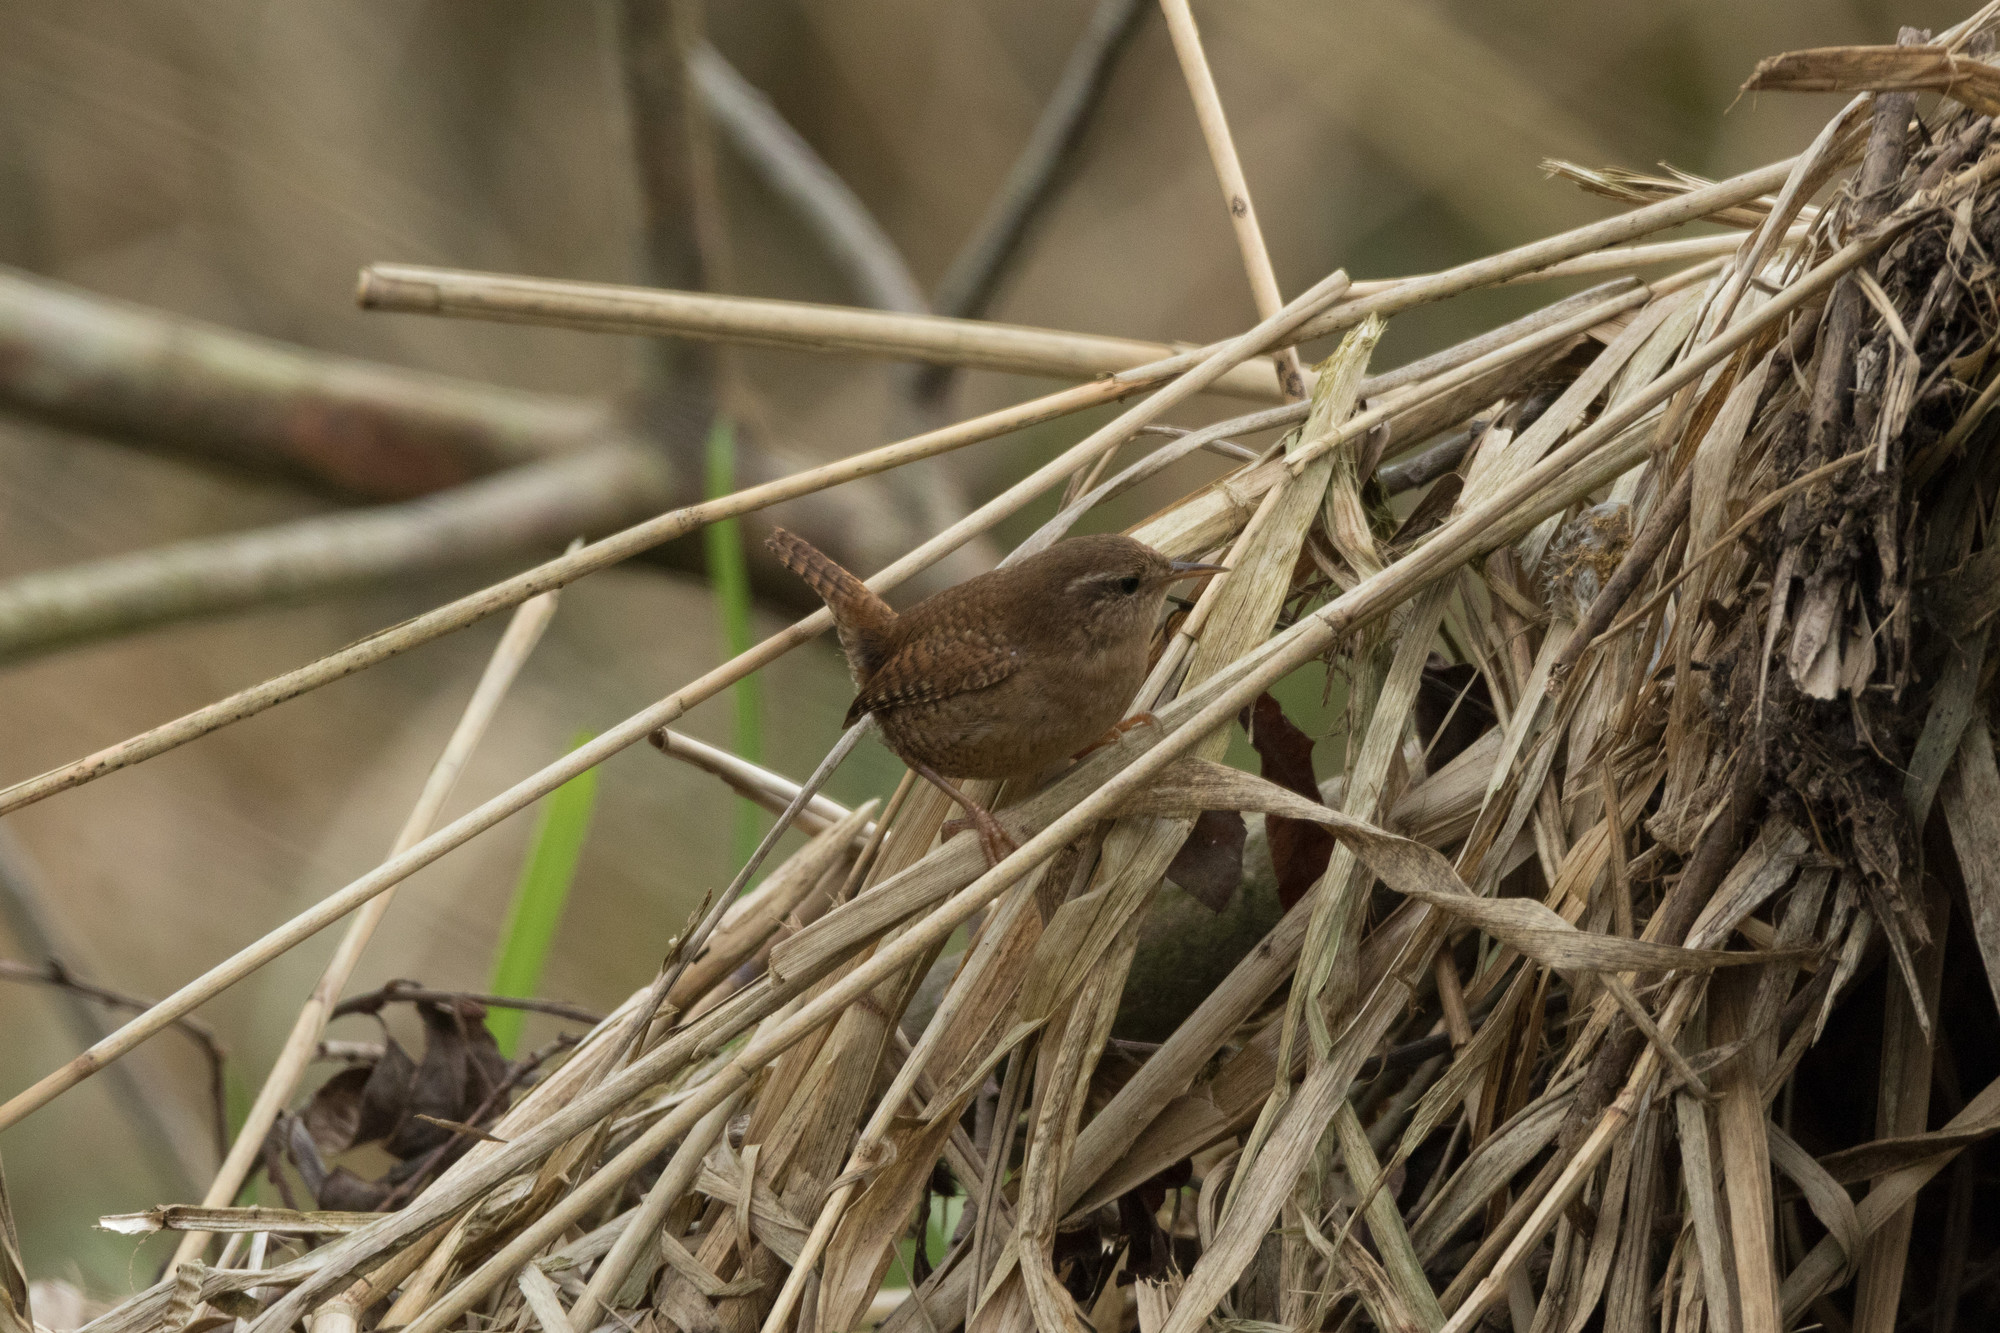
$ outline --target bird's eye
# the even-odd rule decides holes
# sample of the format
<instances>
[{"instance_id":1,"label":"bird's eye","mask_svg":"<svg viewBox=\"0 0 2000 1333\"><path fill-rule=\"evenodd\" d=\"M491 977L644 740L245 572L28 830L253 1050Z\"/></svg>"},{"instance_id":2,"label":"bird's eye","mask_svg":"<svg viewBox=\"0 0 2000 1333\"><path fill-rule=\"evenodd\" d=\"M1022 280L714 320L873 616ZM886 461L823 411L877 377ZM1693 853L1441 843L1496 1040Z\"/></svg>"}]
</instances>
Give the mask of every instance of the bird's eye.
<instances>
[{"instance_id":1,"label":"bird's eye","mask_svg":"<svg viewBox=\"0 0 2000 1333\"><path fill-rule=\"evenodd\" d=\"M1141 585L1142 579L1134 574L1120 579L1117 585L1121 593L1128 595L1136 594Z\"/></svg>"}]
</instances>

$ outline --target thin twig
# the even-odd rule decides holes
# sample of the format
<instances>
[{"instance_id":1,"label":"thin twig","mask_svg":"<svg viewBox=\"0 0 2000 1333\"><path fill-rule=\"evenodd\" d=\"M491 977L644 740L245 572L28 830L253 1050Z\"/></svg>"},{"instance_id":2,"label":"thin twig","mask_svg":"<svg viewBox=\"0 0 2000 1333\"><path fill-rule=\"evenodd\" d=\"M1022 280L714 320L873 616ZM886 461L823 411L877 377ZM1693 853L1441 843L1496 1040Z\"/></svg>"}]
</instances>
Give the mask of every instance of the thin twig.
<instances>
[{"instance_id":1,"label":"thin twig","mask_svg":"<svg viewBox=\"0 0 2000 1333\"><path fill-rule=\"evenodd\" d=\"M1209 438L1201 441L1196 447L1204 451L1240 462L1250 462L1259 457L1257 451L1223 438ZM1142 429L1141 434L1154 434L1177 440L1198 433L1192 429L1165 425L1155 424Z\"/></svg>"},{"instance_id":2,"label":"thin twig","mask_svg":"<svg viewBox=\"0 0 2000 1333\"><path fill-rule=\"evenodd\" d=\"M180 1177L181 1188L191 1193L210 1168L206 1142L197 1154L197 1141L211 1138L218 1153L226 1150L226 1126L220 1118L197 1137L173 1116L176 1100L141 1063L125 1071L108 1090L116 1106L144 1143L144 1150L161 1164L164 1172ZM41 959L88 958L67 931L46 886L41 869L11 828L0 824L0 916L18 951ZM71 986L59 991L73 1036L86 1046L108 1035L112 1028L98 1004Z\"/></svg>"},{"instance_id":3,"label":"thin twig","mask_svg":"<svg viewBox=\"0 0 2000 1333\"><path fill-rule=\"evenodd\" d=\"M1509 277L1496 285L1511 286L1576 277L1624 274L1653 267L1679 266L1735 254L1743 242L1739 236L1725 235L1605 248ZM1355 299L1377 295L1403 283L1434 275L1412 275L1399 278L1357 280L1349 295ZM1779 240L1781 245L1794 245L1806 237L1805 227L1794 227Z\"/></svg>"},{"instance_id":4,"label":"thin twig","mask_svg":"<svg viewBox=\"0 0 2000 1333\"><path fill-rule=\"evenodd\" d=\"M648 738L662 753L719 777L734 790L774 814L780 813L794 800L801 786L777 773L743 759L730 752L664 727ZM848 816L852 812L824 795L815 795L797 816L795 823L802 832L813 836ZM870 822L857 837L863 839L872 836L875 826Z\"/></svg>"},{"instance_id":5,"label":"thin twig","mask_svg":"<svg viewBox=\"0 0 2000 1333\"><path fill-rule=\"evenodd\" d=\"M425 1003L449 1005L459 1001L470 1001L487 1008L509 1009L561 1017L593 1027L605 1020L605 1016L587 1008L564 1001L478 992L432 989L412 982L392 980L376 990L347 998L334 1007L328 1015L328 1020L358 1014L374 1014L389 1003Z\"/></svg>"},{"instance_id":6,"label":"thin twig","mask_svg":"<svg viewBox=\"0 0 2000 1333\"><path fill-rule=\"evenodd\" d=\"M52 986L110 1008L137 1013L148 1011L157 1003L77 979L60 960L50 957L39 967L13 960L0 959L0 979ZM170 1025L185 1034L200 1049L208 1068L210 1098L218 1152L226 1150L228 1129L225 1085L227 1050L211 1027L199 1020L185 1015L176 1018Z\"/></svg>"}]
</instances>

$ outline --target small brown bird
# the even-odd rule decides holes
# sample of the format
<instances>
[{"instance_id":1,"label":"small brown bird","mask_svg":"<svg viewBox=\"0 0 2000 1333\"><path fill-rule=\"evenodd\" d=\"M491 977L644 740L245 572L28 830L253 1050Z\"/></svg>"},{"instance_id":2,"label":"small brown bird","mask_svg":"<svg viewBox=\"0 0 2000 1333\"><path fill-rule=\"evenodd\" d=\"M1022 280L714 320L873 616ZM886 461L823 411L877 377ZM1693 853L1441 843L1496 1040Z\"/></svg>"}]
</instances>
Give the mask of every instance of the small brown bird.
<instances>
[{"instance_id":1,"label":"small brown bird","mask_svg":"<svg viewBox=\"0 0 2000 1333\"><path fill-rule=\"evenodd\" d=\"M1115 535L1073 537L1019 562L947 588L900 614L851 573L795 534L777 528L766 545L823 598L832 614L858 690L843 725L873 713L891 752L963 807L991 863L1014 846L991 813L965 796L949 779L1033 777L1108 736L1146 678L1150 643L1171 584L1222 567L1174 561L1134 539Z\"/></svg>"}]
</instances>

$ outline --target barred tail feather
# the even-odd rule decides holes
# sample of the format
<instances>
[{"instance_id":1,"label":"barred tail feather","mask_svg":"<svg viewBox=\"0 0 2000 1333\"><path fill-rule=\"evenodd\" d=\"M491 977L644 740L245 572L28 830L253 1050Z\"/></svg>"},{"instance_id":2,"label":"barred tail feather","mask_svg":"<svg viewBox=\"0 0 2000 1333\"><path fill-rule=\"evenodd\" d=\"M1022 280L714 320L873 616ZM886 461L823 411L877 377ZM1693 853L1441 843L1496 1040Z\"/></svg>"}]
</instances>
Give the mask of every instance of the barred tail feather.
<instances>
[{"instance_id":1,"label":"barred tail feather","mask_svg":"<svg viewBox=\"0 0 2000 1333\"><path fill-rule=\"evenodd\" d=\"M852 573L798 535L775 527L765 542L768 549L822 598L834 615L837 631L857 684L863 683L880 665L897 613Z\"/></svg>"},{"instance_id":2,"label":"barred tail feather","mask_svg":"<svg viewBox=\"0 0 2000 1333\"><path fill-rule=\"evenodd\" d=\"M801 577L830 607L858 599L873 599L875 595L854 575L801 537L780 527L773 529L765 544L785 567Z\"/></svg>"}]
</instances>

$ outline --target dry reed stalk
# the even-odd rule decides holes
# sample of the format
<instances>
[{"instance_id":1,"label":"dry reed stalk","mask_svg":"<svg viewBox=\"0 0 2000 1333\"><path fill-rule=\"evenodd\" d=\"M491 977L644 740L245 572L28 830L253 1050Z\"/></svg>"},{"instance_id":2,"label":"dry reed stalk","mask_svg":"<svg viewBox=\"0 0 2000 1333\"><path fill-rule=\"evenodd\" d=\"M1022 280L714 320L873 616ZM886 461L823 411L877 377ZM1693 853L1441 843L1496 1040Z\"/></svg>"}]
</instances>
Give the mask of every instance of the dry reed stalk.
<instances>
[{"instance_id":1,"label":"dry reed stalk","mask_svg":"<svg viewBox=\"0 0 2000 1333\"><path fill-rule=\"evenodd\" d=\"M755 801L772 814L781 813L800 791L800 785L728 751L664 727L652 735L653 743L665 754L718 777L738 794ZM846 818L851 812L824 795L814 795L794 820L796 828L811 836ZM866 825L862 836L873 835L874 824ZM739 908L747 905L747 900L739 900Z\"/></svg>"},{"instance_id":2,"label":"dry reed stalk","mask_svg":"<svg viewBox=\"0 0 2000 1333\"><path fill-rule=\"evenodd\" d=\"M1595 250L1504 279L1499 285L1506 286L1576 277L1625 274L1652 267L1681 265L1731 255L1742 246L1742 238L1732 235L1718 235ZM1371 297L1427 275L1414 275L1398 278L1357 280L1350 291L1350 298ZM1783 244L1789 246L1804 240L1806 232L1803 227L1794 227L1784 233Z\"/></svg>"},{"instance_id":3,"label":"dry reed stalk","mask_svg":"<svg viewBox=\"0 0 2000 1333\"><path fill-rule=\"evenodd\" d=\"M1206 146L1223 192L1225 202L1259 316L1269 318L1283 303L1241 163L1188 0L1160 0L1169 35L1186 82ZM1306 387L1296 350L1287 347L1277 359L1278 376L1285 398L1304 398Z\"/></svg>"},{"instance_id":4,"label":"dry reed stalk","mask_svg":"<svg viewBox=\"0 0 2000 1333\"><path fill-rule=\"evenodd\" d=\"M856 354L1022 374L1085 379L1118 374L1178 355L1180 350L1164 344L955 318L609 284L531 278L412 265L373 264L361 274L358 299L364 309L494 320L624 334L657 334L837 354ZM1212 387L1216 393L1262 401L1282 400L1274 374L1261 360L1234 369Z\"/></svg>"},{"instance_id":5,"label":"dry reed stalk","mask_svg":"<svg viewBox=\"0 0 2000 1333\"><path fill-rule=\"evenodd\" d=\"M1496 285L1652 232L1699 220L1782 184L1793 165L1788 159L1627 213L1432 274L1404 279L1391 288L1348 301L1300 330L1300 342L1336 333L1370 315L1388 315L1485 286Z\"/></svg>"}]
</instances>

